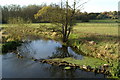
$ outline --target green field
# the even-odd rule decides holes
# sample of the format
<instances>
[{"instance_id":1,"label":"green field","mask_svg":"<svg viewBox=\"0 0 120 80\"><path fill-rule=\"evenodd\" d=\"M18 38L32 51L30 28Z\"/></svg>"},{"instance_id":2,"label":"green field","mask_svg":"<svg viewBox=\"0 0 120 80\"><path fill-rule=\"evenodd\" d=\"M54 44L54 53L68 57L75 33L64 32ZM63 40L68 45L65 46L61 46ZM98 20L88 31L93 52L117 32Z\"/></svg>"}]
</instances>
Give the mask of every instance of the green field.
<instances>
[{"instance_id":1,"label":"green field","mask_svg":"<svg viewBox=\"0 0 120 80\"><path fill-rule=\"evenodd\" d=\"M103 20L90 20L91 23L117 23L118 21L118 19L107 19Z\"/></svg>"},{"instance_id":2,"label":"green field","mask_svg":"<svg viewBox=\"0 0 120 80\"><path fill-rule=\"evenodd\" d=\"M68 43L70 47L71 46L78 48L73 51L75 51L79 54L81 50L84 54L84 55L99 59L105 61L110 62L114 64L112 72L111 72L113 75L119 71L116 71L118 63L117 65L118 55L118 47L120 44L118 41L118 32L119 26L118 28L118 23L76 23L78 24L74 25L73 30L70 35ZM21 39L21 36L24 40L25 36L32 36L34 40L36 38L38 38L36 39L47 37L45 38L57 40L57 36L59 41L60 39L58 38L62 37L58 34L56 35L57 32L52 32L54 31L48 30L48 29L54 26L56 26L50 23L32 23L30 24L18 25L14 24L13 25L9 24L6 24L0 25L1 26L7 31L10 36L9 38L4 38L5 41L17 40ZM92 41L96 44L92 44L90 43ZM92 65L92 63L91 63L88 65ZM96 63L96 59L94 59L95 61ZM56 33L55 34L55 35L52 34ZM116 63L114 63L115 61ZM84 64L83 62L82 64Z\"/></svg>"},{"instance_id":3,"label":"green field","mask_svg":"<svg viewBox=\"0 0 120 80\"><path fill-rule=\"evenodd\" d=\"M76 31L84 33L95 33L107 35L118 35L118 24L116 23L78 23L74 28Z\"/></svg>"},{"instance_id":4,"label":"green field","mask_svg":"<svg viewBox=\"0 0 120 80\"><path fill-rule=\"evenodd\" d=\"M83 33L95 33L107 35L118 35L118 23L77 23L74 27L75 30ZM34 24L30 24L29 26L34 27L38 27L42 25L49 26L47 27L52 26L54 25L50 23L32 23ZM9 24L2 24L2 27L9 27Z\"/></svg>"}]
</instances>

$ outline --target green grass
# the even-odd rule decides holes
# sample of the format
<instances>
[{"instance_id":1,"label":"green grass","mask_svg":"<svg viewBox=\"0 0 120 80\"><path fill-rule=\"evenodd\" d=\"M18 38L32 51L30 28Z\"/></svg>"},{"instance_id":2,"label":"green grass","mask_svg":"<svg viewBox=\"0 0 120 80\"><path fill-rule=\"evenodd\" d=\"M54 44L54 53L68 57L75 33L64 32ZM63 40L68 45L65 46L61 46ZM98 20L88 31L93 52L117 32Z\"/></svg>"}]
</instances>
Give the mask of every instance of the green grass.
<instances>
[{"instance_id":1,"label":"green grass","mask_svg":"<svg viewBox=\"0 0 120 80\"><path fill-rule=\"evenodd\" d=\"M117 65L119 64L115 63L115 59L116 61L118 57L118 47L120 44L118 41L118 24L116 23L103 23L101 20L101 23L77 23L74 27L69 39L70 46L77 46L78 52L79 55L79 50L83 52L84 52L85 55L95 57L93 58L89 57L85 57L85 59L83 60L77 60L69 58L65 58L62 60L69 61L67 62L83 65L91 65L93 67L101 65L106 63L106 60L108 60L112 61L113 64ZM9 24L5 24L1 25L4 27L8 27L10 28L6 29L9 33L13 37L16 39L23 36L34 36L33 39L43 36L51 38L54 38L50 35L52 35L52 32L48 32L50 31L46 30L46 26L48 28L54 26L53 24L47 23L34 23L32 24L27 24L26 23L27 27L22 27L18 26L14 27L11 28ZM90 46L89 41L93 41L97 44L93 44L91 45ZM117 69L117 66L114 66L113 69ZM115 70L110 71L114 74L115 73L117 73L113 71ZM97 54L104 55L102 56L97 56ZM57 37L56 35L55 38ZM98 58L100 59L95 59ZM44 32L46 33L43 33ZM101 59L103 60L100 60Z\"/></svg>"},{"instance_id":2,"label":"green grass","mask_svg":"<svg viewBox=\"0 0 120 80\"><path fill-rule=\"evenodd\" d=\"M29 24L23 24L28 26L31 27L39 27L41 25L51 26L53 24L49 23L33 23ZM9 27L14 26L12 27L19 25L17 24L0 24L0 27Z\"/></svg>"},{"instance_id":3,"label":"green grass","mask_svg":"<svg viewBox=\"0 0 120 80\"><path fill-rule=\"evenodd\" d=\"M76 32L87 33L93 33L105 35L118 35L118 24L116 23L78 23L74 26L74 30L78 31ZM45 26L50 27L54 25L50 23L33 23L27 26L32 27L40 27L42 24L43 28ZM2 24L2 27L9 27L12 25L8 24ZM13 26L16 25L15 23Z\"/></svg>"},{"instance_id":4,"label":"green grass","mask_svg":"<svg viewBox=\"0 0 120 80\"><path fill-rule=\"evenodd\" d=\"M83 57L85 58L81 60L77 60L73 58L69 57L70 58L59 58L51 59L49 60L56 61L67 61L65 62L76 64L80 66L80 65L84 65L88 66L88 65L92 67L93 68L101 66L105 64L109 64L108 63L102 60L90 57Z\"/></svg>"},{"instance_id":5,"label":"green grass","mask_svg":"<svg viewBox=\"0 0 120 80\"><path fill-rule=\"evenodd\" d=\"M74 29L72 35L71 33L69 42L71 46L76 46L78 50L75 52L79 53L79 50L81 54L81 50L84 54L84 55L91 56L95 58L97 58L101 59L105 61L110 61L113 65L114 63L114 65L110 71L113 76L114 77L118 77L114 75L119 72L118 69L118 47L120 44L118 40L118 30L119 28L117 23L79 23L72 29ZM87 61L90 62L86 64L92 64L92 62L96 61L94 58L92 61ZM89 44L89 41L93 41L97 44ZM87 59L89 60L91 58ZM96 65L95 63L94 65Z\"/></svg>"},{"instance_id":6,"label":"green grass","mask_svg":"<svg viewBox=\"0 0 120 80\"><path fill-rule=\"evenodd\" d=\"M115 60L117 59L118 55L118 47L120 44L118 41L118 29L117 25L113 27L112 26L108 27L87 27L87 25L86 25L83 27L76 25L74 28L74 30L72 34L70 35L69 42L72 46L78 46L76 47L87 55L90 55L95 57L100 54L103 55L104 55L104 57L100 56L102 57L99 56L99 58L103 58L108 60L110 57L110 59ZM89 44L90 41L93 41L97 44ZM108 57L108 58L104 58L106 57Z\"/></svg>"},{"instance_id":7,"label":"green grass","mask_svg":"<svg viewBox=\"0 0 120 80\"><path fill-rule=\"evenodd\" d=\"M117 23L118 19L104 19L106 20L102 19L104 20L90 20L91 23Z\"/></svg>"},{"instance_id":8,"label":"green grass","mask_svg":"<svg viewBox=\"0 0 120 80\"><path fill-rule=\"evenodd\" d=\"M118 24L116 23L78 23L75 27L74 25L74 30L78 31L76 32L87 33L93 33L105 35L118 35Z\"/></svg>"}]
</instances>

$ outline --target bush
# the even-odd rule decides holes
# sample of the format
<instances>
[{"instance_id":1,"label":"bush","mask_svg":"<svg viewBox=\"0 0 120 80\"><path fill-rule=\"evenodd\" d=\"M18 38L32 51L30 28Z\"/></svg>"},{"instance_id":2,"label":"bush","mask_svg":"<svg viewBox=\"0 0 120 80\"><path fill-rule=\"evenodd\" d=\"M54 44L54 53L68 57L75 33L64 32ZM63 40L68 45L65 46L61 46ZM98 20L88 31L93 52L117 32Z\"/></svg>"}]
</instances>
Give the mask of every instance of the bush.
<instances>
[{"instance_id":1,"label":"bush","mask_svg":"<svg viewBox=\"0 0 120 80\"><path fill-rule=\"evenodd\" d=\"M8 22L10 24L20 24L31 23L31 20L29 20L25 21L23 18L19 17L13 18L14 17L9 17Z\"/></svg>"},{"instance_id":2,"label":"bush","mask_svg":"<svg viewBox=\"0 0 120 80\"><path fill-rule=\"evenodd\" d=\"M11 50L16 50L17 48L17 47L21 45L21 42L17 41L9 41L11 42L6 42L6 43L2 45L2 53L6 53Z\"/></svg>"}]
</instances>

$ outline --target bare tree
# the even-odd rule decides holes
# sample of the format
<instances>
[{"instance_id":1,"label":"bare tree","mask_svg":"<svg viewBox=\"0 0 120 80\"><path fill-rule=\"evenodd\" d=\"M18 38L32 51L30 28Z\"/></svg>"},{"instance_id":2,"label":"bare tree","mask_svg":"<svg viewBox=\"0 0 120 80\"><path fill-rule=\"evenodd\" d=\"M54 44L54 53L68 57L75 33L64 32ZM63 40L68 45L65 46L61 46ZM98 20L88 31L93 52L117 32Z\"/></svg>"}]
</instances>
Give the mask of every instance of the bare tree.
<instances>
[{"instance_id":1,"label":"bare tree","mask_svg":"<svg viewBox=\"0 0 120 80\"><path fill-rule=\"evenodd\" d=\"M61 32L62 36L63 42L67 42L72 29L74 24L75 24L75 17L79 7L83 8L82 7L86 2L83 3L78 6L77 7L77 3L79 3L78 1L76 4L76 0L74 0L73 5L70 6L68 1L69 0L65 1L65 6L62 1L62 0L61 1L61 6L56 5L52 6L48 6L44 7L40 10L39 10L37 14L35 14L35 16L36 20L39 16L40 17L44 20L50 21L50 22L55 24L60 27L59 30Z\"/></svg>"}]
</instances>

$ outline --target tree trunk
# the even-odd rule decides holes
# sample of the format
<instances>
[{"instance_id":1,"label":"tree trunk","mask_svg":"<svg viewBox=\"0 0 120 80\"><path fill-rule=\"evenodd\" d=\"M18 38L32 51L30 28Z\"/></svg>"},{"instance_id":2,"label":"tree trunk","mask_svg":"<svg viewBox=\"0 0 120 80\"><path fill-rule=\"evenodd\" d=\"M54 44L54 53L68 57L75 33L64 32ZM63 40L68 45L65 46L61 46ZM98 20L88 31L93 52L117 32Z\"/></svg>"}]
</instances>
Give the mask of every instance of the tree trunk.
<instances>
[{"instance_id":1,"label":"tree trunk","mask_svg":"<svg viewBox=\"0 0 120 80\"><path fill-rule=\"evenodd\" d=\"M67 42L68 38L67 40L67 35L65 34L63 34L63 41L64 43Z\"/></svg>"},{"instance_id":2,"label":"tree trunk","mask_svg":"<svg viewBox=\"0 0 120 80\"><path fill-rule=\"evenodd\" d=\"M68 38L67 40L67 34L68 22L68 0L66 2L66 15L65 26L63 27L65 27L63 35L63 42L67 42Z\"/></svg>"},{"instance_id":3,"label":"tree trunk","mask_svg":"<svg viewBox=\"0 0 120 80\"><path fill-rule=\"evenodd\" d=\"M68 16L69 11L68 13L68 8L69 4L68 6L68 0L66 2L66 16L65 25L61 27L64 29L62 29L63 31L62 30L63 34L62 32L63 36L63 41L64 43L68 41L69 36L71 32L73 19L75 14L75 9L76 11L75 6L76 4L76 0L74 0L74 8L71 16L69 17L71 18L69 23ZM69 27L68 28L68 26L69 26Z\"/></svg>"}]
</instances>

